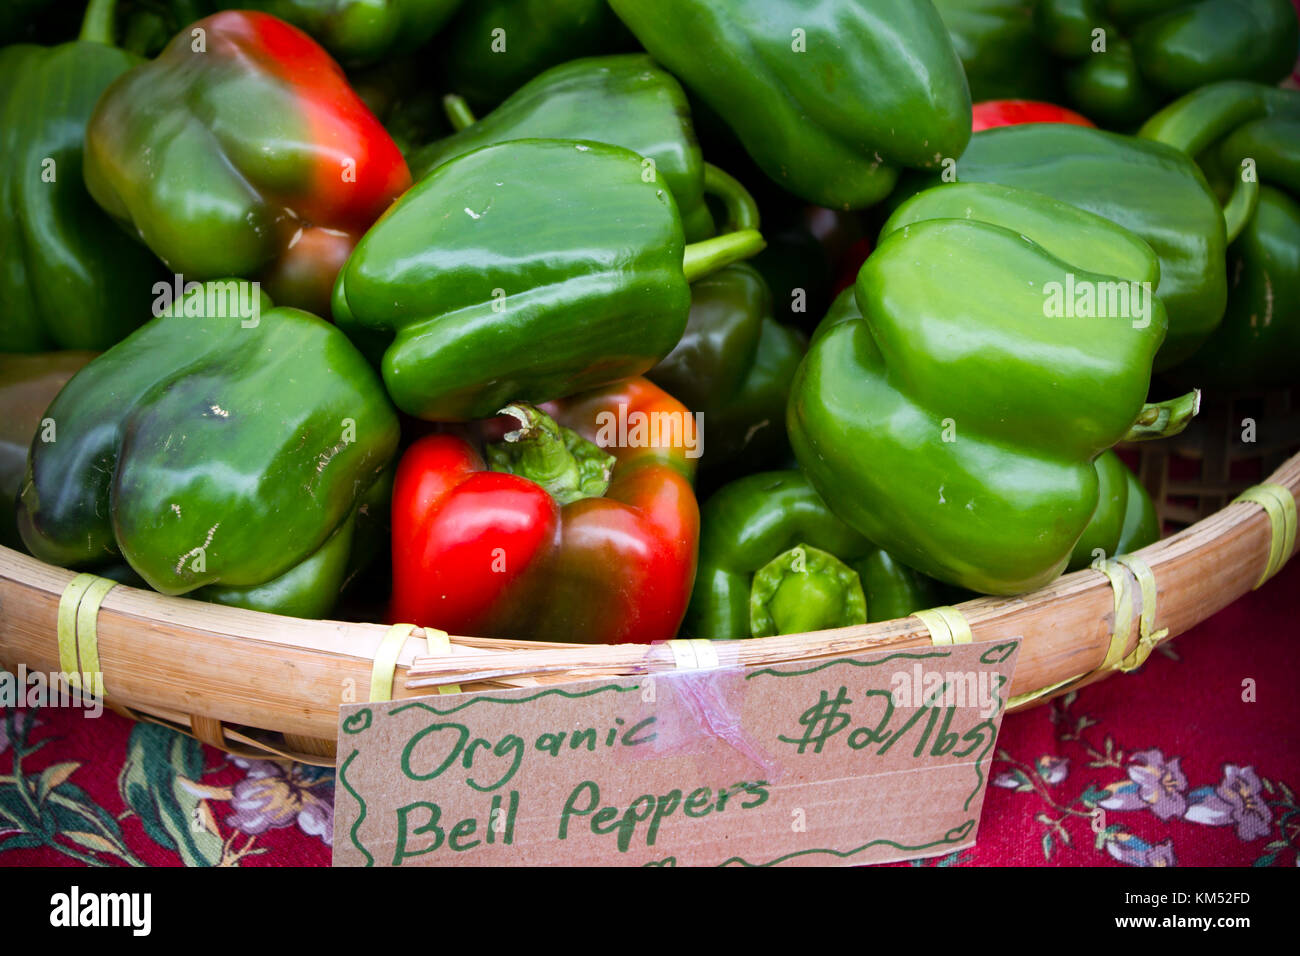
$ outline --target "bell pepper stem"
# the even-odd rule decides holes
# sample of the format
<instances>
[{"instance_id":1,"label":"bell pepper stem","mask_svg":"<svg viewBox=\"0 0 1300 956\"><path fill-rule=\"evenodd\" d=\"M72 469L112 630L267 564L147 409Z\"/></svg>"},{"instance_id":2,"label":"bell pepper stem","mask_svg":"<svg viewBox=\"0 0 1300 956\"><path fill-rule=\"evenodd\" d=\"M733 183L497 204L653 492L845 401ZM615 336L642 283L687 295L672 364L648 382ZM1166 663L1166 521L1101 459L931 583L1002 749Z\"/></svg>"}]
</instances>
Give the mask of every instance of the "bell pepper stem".
<instances>
[{"instance_id":1,"label":"bell pepper stem","mask_svg":"<svg viewBox=\"0 0 1300 956\"><path fill-rule=\"evenodd\" d=\"M457 132L461 131L477 122L477 119L464 98L456 94L449 94L444 96L442 100L445 114L453 129Z\"/></svg>"},{"instance_id":2,"label":"bell pepper stem","mask_svg":"<svg viewBox=\"0 0 1300 956\"><path fill-rule=\"evenodd\" d=\"M1243 124L1269 115L1276 108L1278 92L1247 80L1208 85L1166 107L1148 120L1138 133L1143 137L1165 143L1194 158ZM1243 173L1238 175L1231 195L1223 210L1228 243L1233 242L1253 216L1258 205L1258 183L1253 176L1248 179Z\"/></svg>"},{"instance_id":3,"label":"bell pepper stem","mask_svg":"<svg viewBox=\"0 0 1300 956\"><path fill-rule=\"evenodd\" d=\"M750 258L765 248L766 242L757 230L745 229L687 245L684 250L683 271L688 284L732 264Z\"/></svg>"},{"instance_id":4,"label":"bell pepper stem","mask_svg":"<svg viewBox=\"0 0 1300 956\"><path fill-rule=\"evenodd\" d=\"M561 506L584 498L604 496L610 483L616 458L571 430L561 426L539 409L522 403L514 403L500 410L499 414L513 417L519 424L519 428L506 434L503 442L487 446L487 458L491 470L518 475L541 485Z\"/></svg>"},{"instance_id":5,"label":"bell pepper stem","mask_svg":"<svg viewBox=\"0 0 1300 956\"><path fill-rule=\"evenodd\" d=\"M728 173L709 163L704 163L704 190L707 194L715 196L723 203L727 217L723 232L735 232L743 230L758 230L760 226L760 213L756 202L753 197L743 185Z\"/></svg>"},{"instance_id":6,"label":"bell pepper stem","mask_svg":"<svg viewBox=\"0 0 1300 956\"><path fill-rule=\"evenodd\" d=\"M1183 431L1199 411L1200 399L1200 389L1194 390L1177 398L1158 403L1150 403L1144 406L1136 421L1122 440L1129 442L1171 437Z\"/></svg>"},{"instance_id":7,"label":"bell pepper stem","mask_svg":"<svg viewBox=\"0 0 1300 956\"><path fill-rule=\"evenodd\" d=\"M1228 202L1224 205L1223 212L1226 230L1226 240L1228 244L1233 243L1252 218L1257 210L1259 198L1259 182L1254 178L1247 179L1244 170L1237 176L1233 191Z\"/></svg>"},{"instance_id":8,"label":"bell pepper stem","mask_svg":"<svg viewBox=\"0 0 1300 956\"><path fill-rule=\"evenodd\" d=\"M858 573L831 554L803 543L779 555L753 575L750 597L750 629L753 637L798 633L865 623L867 619L866 600Z\"/></svg>"},{"instance_id":9,"label":"bell pepper stem","mask_svg":"<svg viewBox=\"0 0 1300 956\"><path fill-rule=\"evenodd\" d=\"M93 42L111 46L114 45L116 0L91 0L84 15L78 39L84 42Z\"/></svg>"}]
</instances>

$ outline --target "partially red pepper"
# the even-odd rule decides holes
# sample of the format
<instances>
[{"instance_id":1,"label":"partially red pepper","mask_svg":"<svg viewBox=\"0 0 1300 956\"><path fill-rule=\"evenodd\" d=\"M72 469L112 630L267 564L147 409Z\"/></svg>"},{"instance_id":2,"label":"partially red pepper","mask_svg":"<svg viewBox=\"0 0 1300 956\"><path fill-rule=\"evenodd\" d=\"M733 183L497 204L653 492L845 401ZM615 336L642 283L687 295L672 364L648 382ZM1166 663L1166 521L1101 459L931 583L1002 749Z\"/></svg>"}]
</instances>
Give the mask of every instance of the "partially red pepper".
<instances>
[{"instance_id":1,"label":"partially red pepper","mask_svg":"<svg viewBox=\"0 0 1300 956\"><path fill-rule=\"evenodd\" d=\"M688 409L653 384L639 377L542 406L510 405L506 440L488 445L486 459L475 444L455 434L432 434L416 441L400 461L393 493L393 592L389 620L439 628L454 634L563 642L644 643L674 638L687 606L695 574L700 516L690 480L702 438Z\"/></svg>"},{"instance_id":2,"label":"partially red pepper","mask_svg":"<svg viewBox=\"0 0 1300 956\"><path fill-rule=\"evenodd\" d=\"M1063 123L1091 127L1096 125L1084 116L1072 110L1047 102L1011 99L986 101L972 104L973 133L997 127L1037 123Z\"/></svg>"},{"instance_id":3,"label":"partially red pepper","mask_svg":"<svg viewBox=\"0 0 1300 956\"><path fill-rule=\"evenodd\" d=\"M340 67L305 33L270 15L228 10L196 22L175 37L157 58L126 72L104 92L88 125L84 163L86 183L95 200L188 281L233 276L261 279L277 305L295 305L326 316L334 277L360 236L410 184L410 173L395 143L349 85Z\"/></svg>"}]
</instances>

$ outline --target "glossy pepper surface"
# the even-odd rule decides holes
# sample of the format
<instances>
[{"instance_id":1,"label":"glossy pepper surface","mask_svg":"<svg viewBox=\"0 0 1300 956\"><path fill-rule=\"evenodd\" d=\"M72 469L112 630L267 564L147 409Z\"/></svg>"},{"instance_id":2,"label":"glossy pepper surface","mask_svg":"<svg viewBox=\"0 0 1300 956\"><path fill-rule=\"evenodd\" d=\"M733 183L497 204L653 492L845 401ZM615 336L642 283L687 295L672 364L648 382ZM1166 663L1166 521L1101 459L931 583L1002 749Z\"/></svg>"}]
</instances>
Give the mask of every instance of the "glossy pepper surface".
<instances>
[{"instance_id":1,"label":"glossy pepper surface","mask_svg":"<svg viewBox=\"0 0 1300 956\"><path fill-rule=\"evenodd\" d=\"M1096 125L1080 114L1052 103L1019 99L979 101L973 104L973 131L977 133L987 129L1005 126L1039 123L1063 123L1091 127Z\"/></svg>"},{"instance_id":2,"label":"glossy pepper surface","mask_svg":"<svg viewBox=\"0 0 1300 956\"><path fill-rule=\"evenodd\" d=\"M801 472L791 470L756 473L729 483L713 494L701 509L700 552L696 583L682 630L693 637L728 639L797 633L898 618L944 602L942 586L896 561L833 515Z\"/></svg>"},{"instance_id":3,"label":"glossy pepper surface","mask_svg":"<svg viewBox=\"0 0 1300 956\"><path fill-rule=\"evenodd\" d=\"M490 417L511 401L544 402L644 372L672 350L685 329L690 299L688 281L758 251L763 241L754 230L742 230L686 247L674 198L634 153L606 143L519 139L479 149L438 167L413 187L361 241L337 280L333 317L352 336L388 344L381 360L384 380L399 409L428 420L469 420Z\"/></svg>"},{"instance_id":4,"label":"glossy pepper surface","mask_svg":"<svg viewBox=\"0 0 1300 956\"><path fill-rule=\"evenodd\" d=\"M332 607L346 574L356 507L395 455L398 420L373 369L338 330L324 320L298 310L273 308L241 282L200 285L172 308L87 365L61 391L46 414L58 427L56 442L33 441L17 519L24 542L36 557L64 567L94 569L123 558L151 587L161 592L306 617L320 617Z\"/></svg>"},{"instance_id":5,"label":"glossy pepper surface","mask_svg":"<svg viewBox=\"0 0 1300 956\"><path fill-rule=\"evenodd\" d=\"M762 276L749 264L740 262L691 285L691 305L686 329L673 351L645 375L701 416L708 443L700 462L702 469L751 470L777 463L790 454L785 431L785 410L790 384L806 347L803 334L773 319L771 294Z\"/></svg>"},{"instance_id":6,"label":"glossy pepper surface","mask_svg":"<svg viewBox=\"0 0 1300 956\"><path fill-rule=\"evenodd\" d=\"M1040 0L1036 13L1038 33L1049 50L1070 62L1065 85L1074 104L1084 113L1107 126L1134 127L1164 102L1204 85L1228 79L1244 79L1274 84L1288 75L1295 62L1300 31L1296 11L1289 0Z\"/></svg>"},{"instance_id":7,"label":"glossy pepper surface","mask_svg":"<svg viewBox=\"0 0 1300 956\"><path fill-rule=\"evenodd\" d=\"M512 430L483 453L463 437L439 433L417 440L402 457L395 482L393 504L393 594L389 619L440 628L456 634L538 640L607 643L648 642L673 638L687 606L695 570L699 515L691 483L692 419L682 405L644 379L631 380L539 408L517 404L506 407Z\"/></svg>"},{"instance_id":8,"label":"glossy pepper surface","mask_svg":"<svg viewBox=\"0 0 1300 956\"><path fill-rule=\"evenodd\" d=\"M623 147L652 161L654 174L668 187L676 201L688 242L712 235L713 221L705 200L705 166L695 134L685 93L675 79L643 54L628 54L578 60L552 68L524 85L495 110L448 137L417 150L409 159L413 175L418 179L432 169L477 148L513 140L533 138L596 141Z\"/></svg>"},{"instance_id":9,"label":"glossy pepper surface","mask_svg":"<svg viewBox=\"0 0 1300 956\"><path fill-rule=\"evenodd\" d=\"M1035 0L932 0L948 31L969 80L971 97L977 101L1004 97L1040 99L1055 98L1060 84L1057 65L1037 36L1034 21Z\"/></svg>"},{"instance_id":10,"label":"glossy pepper surface","mask_svg":"<svg viewBox=\"0 0 1300 956\"><path fill-rule=\"evenodd\" d=\"M409 172L394 142L349 86L336 63L306 34L276 18L261 13L229 11L204 19L176 36L158 58L123 75L105 92L90 120L86 133L85 180L94 199L187 281L232 275L260 280L277 302L326 314L333 279L358 238L410 182Z\"/></svg>"},{"instance_id":11,"label":"glossy pepper surface","mask_svg":"<svg viewBox=\"0 0 1300 956\"><path fill-rule=\"evenodd\" d=\"M1300 381L1296 358L1300 351L1300 92L1241 81L1230 81L1201 88L1165 108L1144 125L1139 135L1173 145L1197 159L1218 193L1245 223L1228 250L1229 299L1223 322L1193 357L1174 371L1178 378L1200 386L1234 389L1280 386ZM1233 204L1233 195L1243 182L1258 182L1255 201Z\"/></svg>"},{"instance_id":12,"label":"glossy pepper surface","mask_svg":"<svg viewBox=\"0 0 1300 956\"><path fill-rule=\"evenodd\" d=\"M1098 505L1098 479L1093 460L1123 438L1177 431L1195 411L1194 395L1164 407L1144 406L1154 358L1168 323L1158 297L1146 295L1145 305L1064 311L1061 290L1124 283L1157 285L1160 264L1145 242L1111 222L1036 193L1002 187L961 184L926 191L901 205L885 226L853 289L831 312L795 377L789 409L790 438L799 463L835 515L910 566L934 578L984 593L1009 594L1038 588L1060 574Z\"/></svg>"},{"instance_id":13,"label":"glossy pepper surface","mask_svg":"<svg viewBox=\"0 0 1300 956\"><path fill-rule=\"evenodd\" d=\"M438 40L443 56L443 82L447 90L463 97L473 109L491 109L542 72L574 59L635 49L637 45L604 0L476 0L466 3Z\"/></svg>"},{"instance_id":14,"label":"glossy pepper surface","mask_svg":"<svg viewBox=\"0 0 1300 956\"><path fill-rule=\"evenodd\" d=\"M339 61L349 67L369 64L412 51L429 41L460 7L464 0L239 0L235 2L225 0L216 4L217 8L253 10L272 15L305 31Z\"/></svg>"},{"instance_id":15,"label":"glossy pepper surface","mask_svg":"<svg viewBox=\"0 0 1300 956\"><path fill-rule=\"evenodd\" d=\"M939 168L944 157L959 157L970 135L970 98L963 70L944 25L930 0L854 0L806 4L783 0L661 0L611 0L611 6L648 50L730 126L759 167L776 182L807 201L833 208L863 208L882 200L894 186L899 167Z\"/></svg>"},{"instance_id":16,"label":"glossy pepper surface","mask_svg":"<svg viewBox=\"0 0 1300 956\"><path fill-rule=\"evenodd\" d=\"M111 45L113 5L102 0L89 8L79 40L54 47L21 44L0 48L0 154L5 158L0 174L0 205L5 210L0 233L0 349L10 352L107 348L129 334L146 317L152 283L164 272L150 251L122 239L118 230L87 193L81 173L85 126L100 95L113 80L139 62L136 57Z\"/></svg>"},{"instance_id":17,"label":"glossy pepper surface","mask_svg":"<svg viewBox=\"0 0 1300 956\"><path fill-rule=\"evenodd\" d=\"M1067 569L1072 571L1088 566L1100 556L1109 559L1136 551L1160 539L1160 526L1153 502L1135 475L1127 468L1114 451L1106 451L1095 461L1099 482L1098 506L1072 553Z\"/></svg>"},{"instance_id":18,"label":"glossy pepper surface","mask_svg":"<svg viewBox=\"0 0 1300 956\"><path fill-rule=\"evenodd\" d=\"M16 501L26 469L27 454L34 438L57 439L57 423L52 431L44 412L66 382L98 353L89 351L62 351L53 353L10 354L0 353L0 545L22 548L16 525Z\"/></svg>"},{"instance_id":19,"label":"glossy pepper surface","mask_svg":"<svg viewBox=\"0 0 1300 956\"><path fill-rule=\"evenodd\" d=\"M1189 356L1222 320L1227 294L1225 255L1227 237L1223 210L1195 163L1177 150L1159 143L1081 126L1061 124L1029 124L988 130L975 135L955 167L957 181L964 183L995 183L1036 191L1111 220L1145 240L1160 258L1159 295L1169 313L1169 329L1156 368L1165 369Z\"/></svg>"}]
</instances>

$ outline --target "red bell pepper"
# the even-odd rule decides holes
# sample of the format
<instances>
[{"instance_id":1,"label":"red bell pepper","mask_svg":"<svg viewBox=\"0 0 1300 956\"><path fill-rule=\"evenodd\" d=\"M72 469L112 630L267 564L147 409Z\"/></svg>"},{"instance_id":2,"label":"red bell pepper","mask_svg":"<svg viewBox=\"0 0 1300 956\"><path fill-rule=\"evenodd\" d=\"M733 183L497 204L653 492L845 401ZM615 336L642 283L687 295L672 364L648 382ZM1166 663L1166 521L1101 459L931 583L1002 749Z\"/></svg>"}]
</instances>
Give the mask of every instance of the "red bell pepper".
<instances>
[{"instance_id":1,"label":"red bell pepper","mask_svg":"<svg viewBox=\"0 0 1300 956\"><path fill-rule=\"evenodd\" d=\"M393 591L389 620L440 628L455 634L564 642L643 643L674 638L687 606L695 574L699 513L691 482L700 435L693 418L683 405L645 379L635 378L540 407L513 405L504 411L515 428L481 454L475 444L456 434L434 434L417 440L400 461L393 493Z\"/></svg>"},{"instance_id":2,"label":"red bell pepper","mask_svg":"<svg viewBox=\"0 0 1300 956\"><path fill-rule=\"evenodd\" d=\"M973 122L973 132L999 127L1035 123L1061 123L1091 127L1096 125L1079 113L1051 103L1028 100L1012 100L986 101L974 104L972 108Z\"/></svg>"},{"instance_id":3,"label":"red bell pepper","mask_svg":"<svg viewBox=\"0 0 1300 956\"><path fill-rule=\"evenodd\" d=\"M94 199L186 281L241 276L261 280L277 305L294 305L326 316L334 278L359 238L411 182L409 170L396 144L350 86L341 68L307 34L270 15L245 11L225 11L198 21L172 39L159 56L126 72L104 92L88 124L84 162L86 184Z\"/></svg>"}]
</instances>

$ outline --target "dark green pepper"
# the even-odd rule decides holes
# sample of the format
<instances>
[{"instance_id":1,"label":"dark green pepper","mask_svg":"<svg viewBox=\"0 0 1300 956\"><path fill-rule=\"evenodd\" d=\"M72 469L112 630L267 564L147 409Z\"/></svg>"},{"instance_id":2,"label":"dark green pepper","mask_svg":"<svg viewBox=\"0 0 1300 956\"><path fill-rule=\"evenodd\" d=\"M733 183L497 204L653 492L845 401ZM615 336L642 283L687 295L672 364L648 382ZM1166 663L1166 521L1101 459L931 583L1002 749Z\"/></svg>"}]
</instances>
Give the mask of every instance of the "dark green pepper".
<instances>
[{"instance_id":1,"label":"dark green pepper","mask_svg":"<svg viewBox=\"0 0 1300 956\"><path fill-rule=\"evenodd\" d=\"M732 482L714 493L702 508L700 550L696 582L683 628L690 636L717 639L747 638L812 631L904 617L918 610L945 603L944 590L938 583L902 565L835 517L800 471L760 472Z\"/></svg>"},{"instance_id":2,"label":"dark green pepper","mask_svg":"<svg viewBox=\"0 0 1300 956\"><path fill-rule=\"evenodd\" d=\"M1034 11L1037 0L932 0L950 34L956 51L964 66L970 87L972 100L1025 99L1055 101L1059 84L1055 61L1039 41L1034 25Z\"/></svg>"},{"instance_id":3,"label":"dark green pepper","mask_svg":"<svg viewBox=\"0 0 1300 956\"><path fill-rule=\"evenodd\" d=\"M756 230L741 230L685 247L675 200L641 156L613 145L555 140L516 140L475 150L436 168L405 194L363 238L337 278L333 317L350 336L388 343L381 362L385 384L400 409L427 420L468 420L491 417L511 401L544 402L645 372L671 351L685 330L690 300L688 282L758 252L763 242Z\"/></svg>"},{"instance_id":4,"label":"dark green pepper","mask_svg":"<svg viewBox=\"0 0 1300 956\"><path fill-rule=\"evenodd\" d=\"M196 285L154 320L86 366L61 391L46 413L58 430L56 442L33 441L17 517L23 540L37 558L66 567L95 569L122 558L159 592L306 617L319 617L331 610L346 576L357 508L397 451L398 421L375 373L336 327L306 312L276 308L244 283L231 280Z\"/></svg>"},{"instance_id":5,"label":"dark green pepper","mask_svg":"<svg viewBox=\"0 0 1300 956\"><path fill-rule=\"evenodd\" d=\"M44 413L58 392L74 374L98 353L89 351L63 351L37 354L0 354L0 545L22 548L16 525L16 501L26 469L27 453L34 439L57 440L57 428L51 429Z\"/></svg>"},{"instance_id":6,"label":"dark green pepper","mask_svg":"<svg viewBox=\"0 0 1300 956\"><path fill-rule=\"evenodd\" d=\"M771 465L789 455L784 418L790 384L805 349L803 335L772 318L772 297L764 280L753 266L745 262L728 267L691 285L691 304L686 330L670 354L645 375L703 417L705 444L701 467L704 471L734 470L742 473Z\"/></svg>"},{"instance_id":7,"label":"dark green pepper","mask_svg":"<svg viewBox=\"0 0 1300 956\"><path fill-rule=\"evenodd\" d=\"M865 208L883 199L895 185L899 167L939 168L944 158L960 155L971 133L971 105L965 75L940 17L929 0L871 0L805 5L787 0L658 0L610 0L610 4L650 53L725 120L763 171L777 183L809 202L833 208Z\"/></svg>"},{"instance_id":8,"label":"dark green pepper","mask_svg":"<svg viewBox=\"0 0 1300 956\"><path fill-rule=\"evenodd\" d=\"M677 202L688 242L707 237L713 232L713 221L705 201L706 170L692 126L690 109L679 83L643 53L576 60L551 69L527 83L487 116L474 122L466 107L451 97L453 121L466 124L457 133L414 152L410 158L412 175L418 180L438 166L475 149L512 140L536 138L598 141L626 148L650 160Z\"/></svg>"},{"instance_id":9,"label":"dark green pepper","mask_svg":"<svg viewBox=\"0 0 1300 956\"><path fill-rule=\"evenodd\" d=\"M1067 568L1071 571L1089 566L1097 557L1111 558L1138 550L1160 539L1160 526L1153 502L1135 475L1127 468L1114 451L1106 451L1095 462L1099 483L1098 506L1083 534L1073 549Z\"/></svg>"},{"instance_id":10,"label":"dark green pepper","mask_svg":"<svg viewBox=\"0 0 1300 956\"><path fill-rule=\"evenodd\" d=\"M173 36L182 29L210 14L216 9L213 0L117 0L117 19L123 48L147 58L156 56Z\"/></svg>"},{"instance_id":11,"label":"dark green pepper","mask_svg":"<svg viewBox=\"0 0 1300 956\"><path fill-rule=\"evenodd\" d=\"M1231 81L1203 87L1165 108L1144 125L1139 135L1169 144L1197 158L1215 188L1228 204L1229 218L1246 219L1239 235L1228 249L1229 301L1223 322L1198 351L1172 373L1178 380L1208 387L1238 389L1283 386L1300 380L1295 357L1300 353L1300 93L1243 81Z\"/></svg>"},{"instance_id":12,"label":"dark green pepper","mask_svg":"<svg viewBox=\"0 0 1300 956\"><path fill-rule=\"evenodd\" d=\"M147 314L151 287L164 271L150 251L127 240L89 195L82 179L82 157L86 124L104 88L139 60L111 44L112 3L99 0L89 8L79 40L51 48L23 44L0 49L0 152L6 160L0 174L0 204L6 211L0 234L0 348L10 352L35 352L56 349L105 349L130 333Z\"/></svg>"},{"instance_id":13,"label":"dark green pepper","mask_svg":"<svg viewBox=\"0 0 1300 956\"><path fill-rule=\"evenodd\" d=\"M1035 192L969 183L932 189L902 204L883 228L880 243L859 272L851 305L837 302L827 329L815 337L792 387L788 422L792 446L803 469L834 514L878 545L930 577L980 592L1007 595L1041 587L1061 573L1099 503L1095 457L1121 440L1176 433L1196 411L1196 394L1162 405L1144 405L1153 359L1168 326L1164 308L1151 292L1160 268L1154 253L1140 238L1106 220ZM1091 289L1091 309L1083 309L1085 298L1061 293Z\"/></svg>"},{"instance_id":14,"label":"dark green pepper","mask_svg":"<svg viewBox=\"0 0 1300 956\"><path fill-rule=\"evenodd\" d=\"M345 66L361 66L413 51L427 43L454 14L464 0L235 0L217 3L216 8L254 10L270 14L299 28L310 35Z\"/></svg>"},{"instance_id":15,"label":"dark green pepper","mask_svg":"<svg viewBox=\"0 0 1300 956\"><path fill-rule=\"evenodd\" d=\"M1225 252L1227 241L1223 211L1196 164L1176 149L1142 139L1066 124L1033 124L992 129L976 134L955 167L957 181L965 183L997 183L1036 191L1111 220L1145 240L1160 258L1158 294L1169 313L1169 331L1157 361L1157 370L1167 368L1186 358L1206 339L1222 319L1227 295Z\"/></svg>"},{"instance_id":16,"label":"dark green pepper","mask_svg":"<svg viewBox=\"0 0 1300 956\"><path fill-rule=\"evenodd\" d=\"M464 5L439 38L446 88L464 98L473 109L483 110L493 108L533 78L552 67L573 59L636 49L636 44L604 0L475 0Z\"/></svg>"},{"instance_id":17,"label":"dark green pepper","mask_svg":"<svg viewBox=\"0 0 1300 956\"><path fill-rule=\"evenodd\" d=\"M1097 123L1120 127L1134 127L1162 103L1207 84L1235 78L1273 84L1288 75L1295 61L1300 35L1296 12L1289 0L1040 0L1036 14L1039 35L1050 51L1072 62L1065 80L1074 105Z\"/></svg>"}]
</instances>

